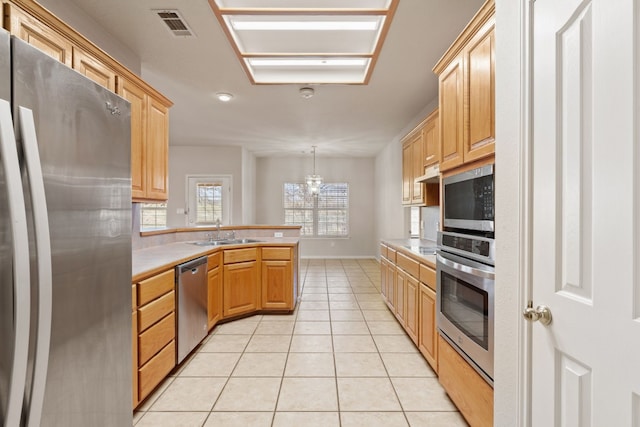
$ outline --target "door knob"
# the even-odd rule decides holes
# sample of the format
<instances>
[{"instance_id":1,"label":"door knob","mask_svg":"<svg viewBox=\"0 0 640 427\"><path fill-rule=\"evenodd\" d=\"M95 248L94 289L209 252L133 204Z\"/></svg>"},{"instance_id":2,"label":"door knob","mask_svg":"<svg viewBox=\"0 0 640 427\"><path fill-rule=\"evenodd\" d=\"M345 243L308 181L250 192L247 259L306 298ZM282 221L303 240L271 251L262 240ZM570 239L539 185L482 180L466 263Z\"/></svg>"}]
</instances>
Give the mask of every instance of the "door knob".
<instances>
[{"instance_id":1,"label":"door knob","mask_svg":"<svg viewBox=\"0 0 640 427\"><path fill-rule=\"evenodd\" d=\"M525 319L531 322L540 321L544 325L549 325L552 320L552 315L550 309L546 306L541 305L534 309L531 301L529 301L527 308L523 311L523 315Z\"/></svg>"}]
</instances>

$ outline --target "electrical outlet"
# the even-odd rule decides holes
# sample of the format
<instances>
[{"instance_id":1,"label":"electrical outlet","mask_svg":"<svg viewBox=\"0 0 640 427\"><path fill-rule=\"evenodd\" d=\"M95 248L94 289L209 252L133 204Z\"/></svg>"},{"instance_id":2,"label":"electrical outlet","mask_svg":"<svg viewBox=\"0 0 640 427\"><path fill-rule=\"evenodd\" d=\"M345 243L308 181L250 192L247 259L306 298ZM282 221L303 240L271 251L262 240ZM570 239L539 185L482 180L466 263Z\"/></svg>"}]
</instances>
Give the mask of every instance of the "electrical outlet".
<instances>
[{"instance_id":1,"label":"electrical outlet","mask_svg":"<svg viewBox=\"0 0 640 427\"><path fill-rule=\"evenodd\" d=\"M274 237L277 238L282 238L283 236L283 232L274 232Z\"/></svg>"}]
</instances>

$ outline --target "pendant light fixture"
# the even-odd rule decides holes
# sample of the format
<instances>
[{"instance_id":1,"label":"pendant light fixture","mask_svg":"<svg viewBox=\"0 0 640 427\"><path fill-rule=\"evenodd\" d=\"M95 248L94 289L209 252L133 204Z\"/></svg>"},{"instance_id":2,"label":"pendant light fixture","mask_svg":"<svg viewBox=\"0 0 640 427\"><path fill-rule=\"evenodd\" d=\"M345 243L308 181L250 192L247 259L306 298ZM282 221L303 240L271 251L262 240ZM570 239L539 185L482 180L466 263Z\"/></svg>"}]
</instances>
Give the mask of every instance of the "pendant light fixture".
<instances>
[{"instance_id":1,"label":"pendant light fixture","mask_svg":"<svg viewBox=\"0 0 640 427\"><path fill-rule=\"evenodd\" d=\"M307 175L306 178L307 190L311 195L315 196L319 193L320 187L322 184L322 177L316 174L316 160L315 156L316 152L316 146L312 146L313 160L313 175Z\"/></svg>"}]
</instances>

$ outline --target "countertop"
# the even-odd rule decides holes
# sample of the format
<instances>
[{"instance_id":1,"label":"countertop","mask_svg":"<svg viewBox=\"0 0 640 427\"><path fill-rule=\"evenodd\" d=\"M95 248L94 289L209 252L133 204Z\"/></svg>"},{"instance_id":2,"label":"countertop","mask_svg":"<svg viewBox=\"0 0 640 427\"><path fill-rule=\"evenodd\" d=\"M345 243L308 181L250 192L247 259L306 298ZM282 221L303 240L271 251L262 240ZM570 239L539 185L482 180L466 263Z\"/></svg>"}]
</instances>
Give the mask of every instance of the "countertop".
<instances>
[{"instance_id":1,"label":"countertop","mask_svg":"<svg viewBox=\"0 0 640 427\"><path fill-rule=\"evenodd\" d=\"M415 259L420 262L423 262L430 265L434 270L436 267L436 261L435 250L438 244L434 241L425 239L382 239L381 242ZM421 252L420 248L433 248L433 252L429 251L428 254Z\"/></svg>"},{"instance_id":2,"label":"countertop","mask_svg":"<svg viewBox=\"0 0 640 427\"><path fill-rule=\"evenodd\" d=\"M299 243L299 237L285 237L281 238L267 237L256 237L261 242L218 246L199 246L186 242L178 242L132 251L132 282L136 282L166 270L184 262L225 249L230 249L254 246L293 246Z\"/></svg>"}]
</instances>

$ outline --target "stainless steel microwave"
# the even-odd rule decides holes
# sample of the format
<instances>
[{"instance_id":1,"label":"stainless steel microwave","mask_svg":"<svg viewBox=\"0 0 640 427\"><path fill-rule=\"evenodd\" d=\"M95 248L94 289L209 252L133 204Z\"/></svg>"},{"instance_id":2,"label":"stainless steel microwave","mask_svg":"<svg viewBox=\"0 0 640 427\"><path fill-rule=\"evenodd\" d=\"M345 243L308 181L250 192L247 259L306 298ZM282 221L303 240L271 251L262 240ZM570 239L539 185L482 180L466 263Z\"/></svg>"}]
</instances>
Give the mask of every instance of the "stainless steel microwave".
<instances>
[{"instance_id":1,"label":"stainless steel microwave","mask_svg":"<svg viewBox=\"0 0 640 427\"><path fill-rule=\"evenodd\" d=\"M458 231L471 230L475 231L493 233L495 208L494 199L494 165L488 165L443 178L443 198L444 224L445 230Z\"/></svg>"}]
</instances>

